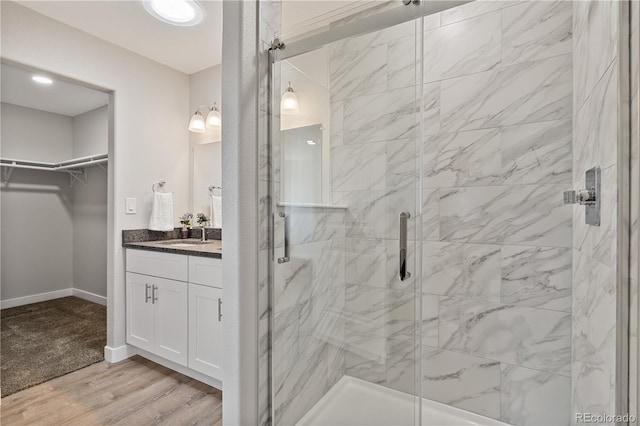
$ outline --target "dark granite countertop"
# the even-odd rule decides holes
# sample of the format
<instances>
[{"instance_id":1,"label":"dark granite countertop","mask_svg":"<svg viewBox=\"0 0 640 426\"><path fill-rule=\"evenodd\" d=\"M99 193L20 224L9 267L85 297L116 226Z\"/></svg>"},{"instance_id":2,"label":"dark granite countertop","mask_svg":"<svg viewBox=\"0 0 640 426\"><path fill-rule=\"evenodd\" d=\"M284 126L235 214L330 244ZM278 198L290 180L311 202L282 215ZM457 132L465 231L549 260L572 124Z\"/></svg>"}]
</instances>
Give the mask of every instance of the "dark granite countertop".
<instances>
[{"instance_id":1,"label":"dark granite countertop","mask_svg":"<svg viewBox=\"0 0 640 426\"><path fill-rule=\"evenodd\" d=\"M222 259L222 240L210 240L203 243L198 239L191 239L179 239L165 240L149 241L129 242L123 243L123 247L128 248L179 254L215 258Z\"/></svg>"}]
</instances>

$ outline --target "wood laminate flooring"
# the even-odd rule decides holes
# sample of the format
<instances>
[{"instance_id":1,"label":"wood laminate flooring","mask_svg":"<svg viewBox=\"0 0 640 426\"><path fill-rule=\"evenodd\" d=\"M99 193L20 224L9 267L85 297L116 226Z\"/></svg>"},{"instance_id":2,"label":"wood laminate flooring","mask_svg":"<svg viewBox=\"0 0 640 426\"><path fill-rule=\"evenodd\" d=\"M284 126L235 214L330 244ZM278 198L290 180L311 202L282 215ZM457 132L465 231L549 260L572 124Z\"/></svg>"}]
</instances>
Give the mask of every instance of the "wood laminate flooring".
<instances>
[{"instance_id":1,"label":"wood laminate flooring","mask_svg":"<svg viewBox=\"0 0 640 426\"><path fill-rule=\"evenodd\" d=\"M3 426L74 425L124 425L128 426L161 425L173 426L192 425L222 425L222 392L209 386L140 357L136 356L121 362L113 364L101 362L69 374L21 391L2 399L0 407L0 418Z\"/></svg>"}]
</instances>

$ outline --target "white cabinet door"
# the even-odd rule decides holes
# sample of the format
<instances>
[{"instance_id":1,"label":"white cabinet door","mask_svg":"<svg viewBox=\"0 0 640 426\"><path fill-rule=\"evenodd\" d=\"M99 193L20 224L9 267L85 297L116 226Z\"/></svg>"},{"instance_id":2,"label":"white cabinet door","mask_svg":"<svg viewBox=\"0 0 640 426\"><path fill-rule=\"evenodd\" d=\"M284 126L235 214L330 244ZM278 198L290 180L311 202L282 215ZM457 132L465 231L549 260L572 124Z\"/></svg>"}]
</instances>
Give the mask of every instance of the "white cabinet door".
<instances>
[{"instance_id":1,"label":"white cabinet door","mask_svg":"<svg viewBox=\"0 0 640 426\"><path fill-rule=\"evenodd\" d=\"M148 351L153 351L155 340L155 325L154 306L150 298L153 278L143 275L128 272L126 275L126 281L127 343Z\"/></svg>"},{"instance_id":2,"label":"white cabinet door","mask_svg":"<svg viewBox=\"0 0 640 426\"><path fill-rule=\"evenodd\" d=\"M222 326L220 314L222 293L220 289L201 285L189 284L189 368L217 379L222 380L222 350L223 346L222 337Z\"/></svg>"},{"instance_id":3,"label":"white cabinet door","mask_svg":"<svg viewBox=\"0 0 640 426\"><path fill-rule=\"evenodd\" d=\"M188 303L187 297L188 287L187 283L159 278L154 278L155 291L154 295L156 334L155 354L187 367L188 333L187 323L188 317L187 311Z\"/></svg>"}]
</instances>

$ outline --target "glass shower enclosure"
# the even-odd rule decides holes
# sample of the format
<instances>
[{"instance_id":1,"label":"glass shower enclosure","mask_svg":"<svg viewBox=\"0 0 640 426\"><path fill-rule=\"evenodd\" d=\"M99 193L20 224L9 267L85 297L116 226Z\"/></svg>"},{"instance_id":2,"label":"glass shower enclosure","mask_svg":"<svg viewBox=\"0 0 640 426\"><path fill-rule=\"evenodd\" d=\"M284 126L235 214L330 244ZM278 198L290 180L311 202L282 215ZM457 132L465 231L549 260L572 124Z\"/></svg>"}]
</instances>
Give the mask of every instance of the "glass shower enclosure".
<instances>
[{"instance_id":1,"label":"glass shower enclosure","mask_svg":"<svg viewBox=\"0 0 640 426\"><path fill-rule=\"evenodd\" d=\"M580 304L586 287L573 284L588 281L575 267L589 261L580 238L594 230L585 226L583 207L563 204L563 192L577 188L587 168L611 164L586 164L573 157L580 148L579 132L588 99L576 86L581 40L588 36L581 25L585 10L567 1L523 2L461 2L385 3L362 15L331 24L330 29L270 51L270 193L272 232L270 276L270 364L271 420L274 425L314 425L569 424L573 413L587 399L581 391L590 361L581 360L594 332L581 328L580 317L593 314ZM597 2L594 14L613 16L613 2ZM585 380L597 387L615 375L610 364L605 375ZM615 271L616 253L598 260ZM602 408L613 401L609 399L588 403ZM618 189L613 178L603 196ZM609 333L597 349L612 344ZM594 92L608 89L594 82Z\"/></svg>"}]
</instances>

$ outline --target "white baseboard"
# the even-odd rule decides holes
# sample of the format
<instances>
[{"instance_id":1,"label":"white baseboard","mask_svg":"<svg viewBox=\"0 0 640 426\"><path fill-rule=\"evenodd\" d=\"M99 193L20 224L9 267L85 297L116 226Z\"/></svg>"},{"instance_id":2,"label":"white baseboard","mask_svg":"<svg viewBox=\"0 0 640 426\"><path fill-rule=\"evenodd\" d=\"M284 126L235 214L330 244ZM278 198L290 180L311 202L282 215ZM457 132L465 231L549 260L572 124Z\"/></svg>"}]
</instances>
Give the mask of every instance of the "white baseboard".
<instances>
[{"instance_id":1,"label":"white baseboard","mask_svg":"<svg viewBox=\"0 0 640 426\"><path fill-rule=\"evenodd\" d=\"M72 288L72 295L77 297L88 301L106 306L107 304L107 298L104 296L102 296L76 288Z\"/></svg>"},{"instance_id":2,"label":"white baseboard","mask_svg":"<svg viewBox=\"0 0 640 426\"><path fill-rule=\"evenodd\" d=\"M137 354L138 352L137 348L129 345L124 345L117 347L113 348L105 345L104 352L104 356L106 361L110 363L115 363L124 360L133 356Z\"/></svg>"},{"instance_id":3,"label":"white baseboard","mask_svg":"<svg viewBox=\"0 0 640 426\"><path fill-rule=\"evenodd\" d=\"M163 358L141 349L137 349L139 355L165 367L197 380L208 385L220 390L223 390L221 381L203 374L194 370Z\"/></svg>"},{"instance_id":4,"label":"white baseboard","mask_svg":"<svg viewBox=\"0 0 640 426\"><path fill-rule=\"evenodd\" d=\"M103 296L98 295L82 290L74 288L67 288L65 289L48 292L0 301L0 309L10 308L24 305L46 301L64 297L73 296L106 306L107 304L107 298Z\"/></svg>"},{"instance_id":5,"label":"white baseboard","mask_svg":"<svg viewBox=\"0 0 640 426\"><path fill-rule=\"evenodd\" d=\"M0 309L15 307L54 299L71 296L73 292L73 288L69 288L60 290L32 295L10 299L0 301Z\"/></svg>"}]
</instances>

